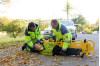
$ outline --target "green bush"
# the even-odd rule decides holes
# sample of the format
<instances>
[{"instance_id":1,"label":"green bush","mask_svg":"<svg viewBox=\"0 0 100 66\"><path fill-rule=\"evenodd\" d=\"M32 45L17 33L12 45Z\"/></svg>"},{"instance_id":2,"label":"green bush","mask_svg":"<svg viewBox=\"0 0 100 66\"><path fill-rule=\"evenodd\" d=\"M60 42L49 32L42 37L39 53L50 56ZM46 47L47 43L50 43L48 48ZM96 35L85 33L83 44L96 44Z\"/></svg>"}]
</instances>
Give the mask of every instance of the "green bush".
<instances>
[{"instance_id":1,"label":"green bush","mask_svg":"<svg viewBox=\"0 0 100 66\"><path fill-rule=\"evenodd\" d=\"M83 25L79 24L78 27L77 31L80 32L80 31L84 31L88 34L90 34L94 31L99 31L99 27L98 27L94 25Z\"/></svg>"},{"instance_id":2,"label":"green bush","mask_svg":"<svg viewBox=\"0 0 100 66\"><path fill-rule=\"evenodd\" d=\"M24 35L24 31L26 27L23 23L26 23L24 22L20 22L19 18L18 20L14 20L13 22L9 23L5 26L4 25L2 30L5 31L6 31L7 35L9 35L11 37L17 38L15 37Z\"/></svg>"}]
</instances>

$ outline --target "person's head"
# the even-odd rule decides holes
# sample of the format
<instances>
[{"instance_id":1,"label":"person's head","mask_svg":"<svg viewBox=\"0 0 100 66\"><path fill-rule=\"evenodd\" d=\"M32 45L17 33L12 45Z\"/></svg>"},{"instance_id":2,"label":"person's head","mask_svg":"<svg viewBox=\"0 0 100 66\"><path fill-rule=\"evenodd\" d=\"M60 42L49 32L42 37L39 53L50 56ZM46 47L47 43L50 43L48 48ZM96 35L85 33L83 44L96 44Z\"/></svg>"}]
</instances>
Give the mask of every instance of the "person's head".
<instances>
[{"instance_id":1,"label":"person's head","mask_svg":"<svg viewBox=\"0 0 100 66\"><path fill-rule=\"evenodd\" d=\"M35 31L36 27L35 29L35 23L34 22L30 22L29 25L29 29L32 29L30 30Z\"/></svg>"},{"instance_id":2,"label":"person's head","mask_svg":"<svg viewBox=\"0 0 100 66\"><path fill-rule=\"evenodd\" d=\"M56 19L52 19L51 22L51 24L52 28L56 29L58 25L58 21Z\"/></svg>"}]
</instances>

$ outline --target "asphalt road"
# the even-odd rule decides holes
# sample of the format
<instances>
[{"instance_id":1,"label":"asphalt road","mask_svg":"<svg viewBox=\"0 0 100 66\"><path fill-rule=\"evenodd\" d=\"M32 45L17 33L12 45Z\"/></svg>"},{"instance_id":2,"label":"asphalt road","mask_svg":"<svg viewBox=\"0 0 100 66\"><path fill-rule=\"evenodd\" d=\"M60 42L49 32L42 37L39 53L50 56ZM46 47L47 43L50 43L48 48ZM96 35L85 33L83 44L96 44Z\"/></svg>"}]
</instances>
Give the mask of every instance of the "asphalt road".
<instances>
[{"instance_id":1,"label":"asphalt road","mask_svg":"<svg viewBox=\"0 0 100 66\"><path fill-rule=\"evenodd\" d=\"M40 65L39 65L37 61L36 64L27 65L29 66L79 66L77 65L82 66L86 66L86 64L89 64L87 66L99 66L99 35L85 34L78 34L76 41L77 39L82 40L86 39L89 40L93 40L95 43L95 55L92 57L84 56L82 60L77 60L81 57L79 56L58 56L58 59L56 59L60 62L59 63L55 62L53 62L54 58L53 56L47 56L39 54L37 54L32 58L41 58L39 59L44 61L42 62L45 62ZM21 50L21 46L20 48L16 48L20 50ZM26 65L20 65L23 66L28 66ZM92 59L94 62L91 62ZM4 52L7 53L9 52ZM57 64L59 65L54 65Z\"/></svg>"},{"instance_id":2,"label":"asphalt road","mask_svg":"<svg viewBox=\"0 0 100 66\"><path fill-rule=\"evenodd\" d=\"M60 66L77 66L79 64L81 66L86 66L87 63L89 66L99 66L99 56L98 58L99 54L99 35L85 34L86 35L82 34L78 34L76 41L78 39L82 40L86 39L87 40L93 40L95 43L95 55L92 57L84 56L82 60L78 60L76 59L81 57L79 56L58 56L58 59L61 61L59 62L63 65L57 65ZM52 61L53 57L48 56L44 58L42 57L40 57L43 61L44 60L45 63L43 64L46 64L48 66L52 66L53 65L57 63L53 62ZM93 60L95 62L90 62ZM62 61L60 60L63 59ZM40 56L36 56L38 57ZM91 53L92 53L92 52L91 51ZM96 58L96 56L97 56L97 57ZM42 65L41 64L41 66L42 66ZM52 64L52 65L51 65L51 64Z\"/></svg>"}]
</instances>

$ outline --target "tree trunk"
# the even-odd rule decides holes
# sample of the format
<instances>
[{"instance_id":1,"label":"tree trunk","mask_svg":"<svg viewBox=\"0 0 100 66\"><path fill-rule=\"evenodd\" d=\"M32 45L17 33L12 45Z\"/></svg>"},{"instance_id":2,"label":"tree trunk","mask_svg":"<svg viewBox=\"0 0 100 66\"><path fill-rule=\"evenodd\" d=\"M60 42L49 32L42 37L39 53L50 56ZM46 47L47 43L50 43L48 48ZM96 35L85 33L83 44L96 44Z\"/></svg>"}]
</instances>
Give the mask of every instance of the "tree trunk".
<instances>
[{"instance_id":1,"label":"tree trunk","mask_svg":"<svg viewBox=\"0 0 100 66\"><path fill-rule=\"evenodd\" d=\"M68 10L69 9L68 6L69 5L68 0L67 0L67 20L69 20L68 15L69 11Z\"/></svg>"},{"instance_id":2,"label":"tree trunk","mask_svg":"<svg viewBox=\"0 0 100 66\"><path fill-rule=\"evenodd\" d=\"M15 34L14 33L13 31L13 37L16 38Z\"/></svg>"},{"instance_id":3,"label":"tree trunk","mask_svg":"<svg viewBox=\"0 0 100 66\"><path fill-rule=\"evenodd\" d=\"M16 38L16 36L13 37Z\"/></svg>"},{"instance_id":4,"label":"tree trunk","mask_svg":"<svg viewBox=\"0 0 100 66\"><path fill-rule=\"evenodd\" d=\"M69 17L67 12L67 20L69 20Z\"/></svg>"}]
</instances>

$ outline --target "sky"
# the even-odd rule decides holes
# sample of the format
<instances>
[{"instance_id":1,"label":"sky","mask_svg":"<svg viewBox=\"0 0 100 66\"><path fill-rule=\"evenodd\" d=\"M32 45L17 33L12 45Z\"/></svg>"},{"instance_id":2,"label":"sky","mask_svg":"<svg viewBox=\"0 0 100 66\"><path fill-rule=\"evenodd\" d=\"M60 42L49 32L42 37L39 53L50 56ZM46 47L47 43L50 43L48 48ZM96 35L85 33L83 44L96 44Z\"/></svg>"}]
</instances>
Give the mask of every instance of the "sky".
<instances>
[{"instance_id":1,"label":"sky","mask_svg":"<svg viewBox=\"0 0 100 66\"><path fill-rule=\"evenodd\" d=\"M67 18L67 16L66 12L63 11L64 8L67 1L68 0L18 0L18 2L16 2L9 8L8 9L8 13L2 15L5 15L10 18L13 19L21 18L26 19L34 19L38 18L36 19L40 18L43 19L47 19L62 18ZM81 13L86 19L88 21L92 24L95 24L96 21L99 17L100 12L99 7L99 0L69 0L69 1L72 5L73 6L78 8L73 10L69 13L72 15ZM70 16L69 19L70 19L74 18Z\"/></svg>"}]
</instances>

